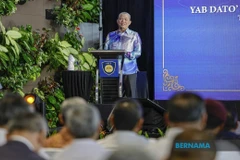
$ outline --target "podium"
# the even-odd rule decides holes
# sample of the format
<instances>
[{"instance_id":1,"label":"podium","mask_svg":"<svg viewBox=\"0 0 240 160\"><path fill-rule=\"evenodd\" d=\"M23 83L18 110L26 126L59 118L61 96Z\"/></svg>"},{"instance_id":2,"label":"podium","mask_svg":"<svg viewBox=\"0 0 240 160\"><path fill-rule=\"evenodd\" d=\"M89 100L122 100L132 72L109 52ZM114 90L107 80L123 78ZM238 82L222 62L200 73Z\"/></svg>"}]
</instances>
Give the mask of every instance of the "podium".
<instances>
[{"instance_id":1,"label":"podium","mask_svg":"<svg viewBox=\"0 0 240 160\"><path fill-rule=\"evenodd\" d=\"M123 66L125 50L92 50L94 51L90 51L97 59L97 65L95 83L95 99L96 103L104 104L111 103L118 99L120 97L122 97L122 88L123 81L122 66Z\"/></svg>"}]
</instances>

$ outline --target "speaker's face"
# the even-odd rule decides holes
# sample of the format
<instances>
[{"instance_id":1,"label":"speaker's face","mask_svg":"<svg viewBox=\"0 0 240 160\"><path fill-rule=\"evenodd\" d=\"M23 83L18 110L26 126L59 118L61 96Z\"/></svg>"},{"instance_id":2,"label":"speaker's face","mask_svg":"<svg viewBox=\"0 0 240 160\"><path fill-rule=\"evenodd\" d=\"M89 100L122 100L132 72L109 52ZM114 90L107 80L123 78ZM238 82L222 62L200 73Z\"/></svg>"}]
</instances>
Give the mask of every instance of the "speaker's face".
<instances>
[{"instance_id":1,"label":"speaker's face","mask_svg":"<svg viewBox=\"0 0 240 160\"><path fill-rule=\"evenodd\" d=\"M117 23L119 27L119 29L124 31L128 28L131 23L131 22L130 18L128 14L121 14L118 19L117 22Z\"/></svg>"}]
</instances>

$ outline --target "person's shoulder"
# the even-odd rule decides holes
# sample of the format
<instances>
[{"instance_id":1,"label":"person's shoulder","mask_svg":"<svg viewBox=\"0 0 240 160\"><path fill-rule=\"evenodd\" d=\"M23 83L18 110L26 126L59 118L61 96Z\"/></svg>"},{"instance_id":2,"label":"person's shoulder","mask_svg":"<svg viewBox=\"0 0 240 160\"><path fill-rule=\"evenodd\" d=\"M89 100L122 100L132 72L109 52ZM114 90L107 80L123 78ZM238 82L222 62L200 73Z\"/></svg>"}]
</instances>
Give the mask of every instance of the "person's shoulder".
<instances>
[{"instance_id":1,"label":"person's shoulder","mask_svg":"<svg viewBox=\"0 0 240 160\"><path fill-rule=\"evenodd\" d=\"M115 30L108 33L109 36L114 35L117 33L117 30Z\"/></svg>"},{"instance_id":2,"label":"person's shoulder","mask_svg":"<svg viewBox=\"0 0 240 160\"><path fill-rule=\"evenodd\" d=\"M128 27L127 31L128 33L138 35L138 32L130 29Z\"/></svg>"}]
</instances>

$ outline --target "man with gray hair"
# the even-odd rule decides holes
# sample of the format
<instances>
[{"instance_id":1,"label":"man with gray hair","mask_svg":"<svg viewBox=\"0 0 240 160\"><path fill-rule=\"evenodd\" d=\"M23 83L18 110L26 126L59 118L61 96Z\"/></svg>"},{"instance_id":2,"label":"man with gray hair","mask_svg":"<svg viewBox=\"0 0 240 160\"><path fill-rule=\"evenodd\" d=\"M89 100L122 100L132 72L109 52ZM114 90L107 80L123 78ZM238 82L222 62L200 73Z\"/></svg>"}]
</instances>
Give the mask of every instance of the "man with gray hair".
<instances>
[{"instance_id":1,"label":"man with gray hair","mask_svg":"<svg viewBox=\"0 0 240 160\"><path fill-rule=\"evenodd\" d=\"M44 119L37 113L24 113L26 114L22 114L18 115L8 122L8 137L9 141L4 145L0 148L0 150L1 160L44 160L36 153L40 150L46 136L47 130L47 125Z\"/></svg>"},{"instance_id":2,"label":"man with gray hair","mask_svg":"<svg viewBox=\"0 0 240 160\"><path fill-rule=\"evenodd\" d=\"M110 32L107 36L105 43L104 49L107 50L125 50L124 61L123 67L122 69L124 77L124 82L123 84L126 97L138 98L137 97L137 91L136 84L138 68L137 64L137 60L141 55L141 41L140 37L138 33L128 28L131 23L131 17L129 13L125 12L121 12L118 17L117 22L118 26L118 30ZM118 64L121 65L121 63Z\"/></svg>"},{"instance_id":3,"label":"man with gray hair","mask_svg":"<svg viewBox=\"0 0 240 160\"><path fill-rule=\"evenodd\" d=\"M87 105L76 106L67 111L66 120L66 127L68 131L74 138L73 142L67 147L65 149L62 153L58 154L55 158L55 160L77 160L75 159L82 160L101 160L105 159L108 154L108 151L98 144L97 144L95 140L97 139L98 135L98 130L100 126L100 114L97 108L96 107L89 104L85 104Z\"/></svg>"},{"instance_id":4,"label":"man with gray hair","mask_svg":"<svg viewBox=\"0 0 240 160\"><path fill-rule=\"evenodd\" d=\"M67 132L66 125L65 123L66 119L67 111L71 109L72 107L86 105L87 103L83 98L79 97L73 97L66 99L61 105L61 112L59 115L59 119L60 123L64 125L60 131L56 134L52 136L49 137L45 142L44 147L50 148L48 147L55 148L62 148L70 144L72 141L74 137Z\"/></svg>"}]
</instances>

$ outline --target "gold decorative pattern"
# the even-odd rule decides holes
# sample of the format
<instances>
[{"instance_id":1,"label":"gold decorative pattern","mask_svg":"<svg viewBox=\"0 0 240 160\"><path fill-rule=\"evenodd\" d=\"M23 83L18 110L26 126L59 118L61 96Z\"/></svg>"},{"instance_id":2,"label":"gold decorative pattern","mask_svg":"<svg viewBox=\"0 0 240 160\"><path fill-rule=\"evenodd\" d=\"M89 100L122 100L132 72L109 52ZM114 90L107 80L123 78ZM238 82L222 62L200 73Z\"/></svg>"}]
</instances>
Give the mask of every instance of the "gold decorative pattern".
<instances>
[{"instance_id":1,"label":"gold decorative pattern","mask_svg":"<svg viewBox=\"0 0 240 160\"><path fill-rule=\"evenodd\" d=\"M163 91L184 91L185 89L185 87L178 84L178 76L172 76L169 74L167 69L164 69L163 72Z\"/></svg>"}]
</instances>

